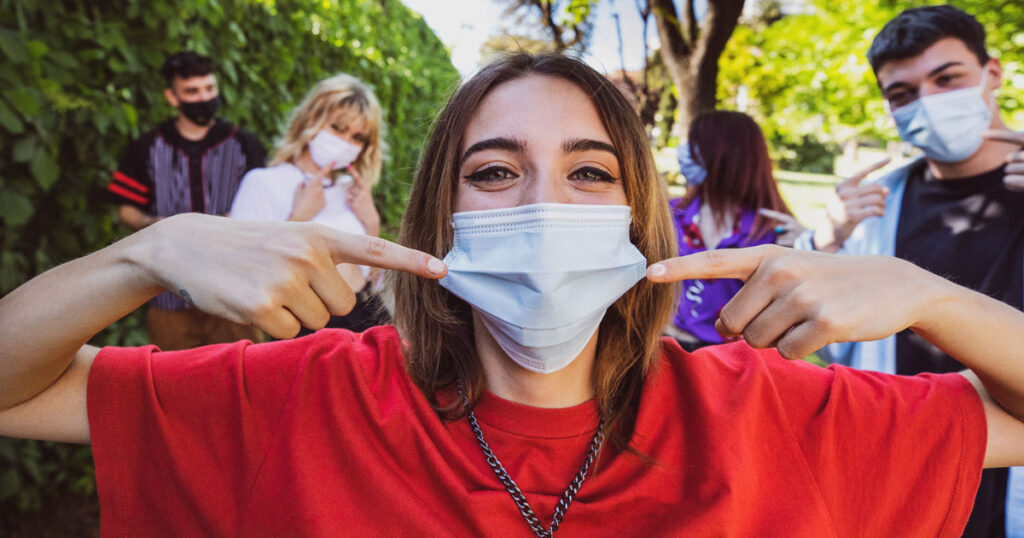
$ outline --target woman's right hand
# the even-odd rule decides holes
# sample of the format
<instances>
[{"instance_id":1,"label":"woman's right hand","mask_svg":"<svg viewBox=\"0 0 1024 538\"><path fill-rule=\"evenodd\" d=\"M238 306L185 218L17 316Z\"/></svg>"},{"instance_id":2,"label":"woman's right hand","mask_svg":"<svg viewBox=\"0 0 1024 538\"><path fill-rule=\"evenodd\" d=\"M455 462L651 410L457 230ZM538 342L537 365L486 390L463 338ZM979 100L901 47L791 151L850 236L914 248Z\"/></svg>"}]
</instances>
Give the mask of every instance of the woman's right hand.
<instances>
[{"instance_id":1,"label":"woman's right hand","mask_svg":"<svg viewBox=\"0 0 1024 538\"><path fill-rule=\"evenodd\" d=\"M355 294L338 272L336 264L347 263L404 271L430 278L441 278L447 270L438 258L378 238L348 233L314 223L253 222L196 214L186 214L170 218L141 232L148 248L138 251L133 260L160 286L178 294L205 312L239 323L254 324L275 338L292 338L303 325L312 329L322 328L332 315L346 315L355 304Z\"/></svg>"},{"instance_id":2,"label":"woman's right hand","mask_svg":"<svg viewBox=\"0 0 1024 538\"><path fill-rule=\"evenodd\" d=\"M322 181L328 177L334 169L334 161L321 168L310 177L299 184L294 193L292 210L288 220L304 222L312 220L324 207L326 203Z\"/></svg>"}]
</instances>

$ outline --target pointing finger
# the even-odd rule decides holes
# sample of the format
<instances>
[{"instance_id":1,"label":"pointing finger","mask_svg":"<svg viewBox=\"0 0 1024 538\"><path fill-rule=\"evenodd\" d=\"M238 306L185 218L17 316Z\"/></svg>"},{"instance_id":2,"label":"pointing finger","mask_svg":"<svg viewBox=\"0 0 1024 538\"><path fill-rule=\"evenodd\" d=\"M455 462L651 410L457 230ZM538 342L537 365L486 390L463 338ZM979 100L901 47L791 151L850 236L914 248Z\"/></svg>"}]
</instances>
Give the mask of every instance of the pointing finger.
<instances>
[{"instance_id":1,"label":"pointing finger","mask_svg":"<svg viewBox=\"0 0 1024 538\"><path fill-rule=\"evenodd\" d=\"M1024 146L1024 132L1016 132L1008 130L987 130L983 132L983 137L989 140L1014 144Z\"/></svg>"},{"instance_id":2,"label":"pointing finger","mask_svg":"<svg viewBox=\"0 0 1024 538\"><path fill-rule=\"evenodd\" d=\"M885 158L853 174L838 184L837 187L844 186L856 186L871 173L883 167L891 161L891 157L885 157Z\"/></svg>"},{"instance_id":3,"label":"pointing finger","mask_svg":"<svg viewBox=\"0 0 1024 538\"><path fill-rule=\"evenodd\" d=\"M790 215L777 211L765 208L758 209L758 213L764 216L784 223L789 223L794 219Z\"/></svg>"},{"instance_id":4,"label":"pointing finger","mask_svg":"<svg viewBox=\"0 0 1024 538\"><path fill-rule=\"evenodd\" d=\"M319 227L320 232L325 236L328 248L335 263L351 263L401 271L429 278L442 278L447 272L447 268L442 261L426 253L405 247L377 237L348 233L328 227Z\"/></svg>"},{"instance_id":5,"label":"pointing finger","mask_svg":"<svg viewBox=\"0 0 1024 538\"><path fill-rule=\"evenodd\" d=\"M746 280L754 273L771 250L780 247L770 246L760 246L751 248L710 250L690 255L663 260L647 268L647 278L655 282L672 282L681 280L731 278Z\"/></svg>"}]
</instances>

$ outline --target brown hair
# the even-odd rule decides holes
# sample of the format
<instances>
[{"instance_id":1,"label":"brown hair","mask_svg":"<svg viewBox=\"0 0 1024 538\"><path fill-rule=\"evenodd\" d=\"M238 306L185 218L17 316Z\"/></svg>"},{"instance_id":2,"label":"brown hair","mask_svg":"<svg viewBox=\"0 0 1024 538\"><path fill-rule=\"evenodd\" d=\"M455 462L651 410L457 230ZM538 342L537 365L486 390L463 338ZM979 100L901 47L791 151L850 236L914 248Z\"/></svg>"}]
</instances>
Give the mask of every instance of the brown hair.
<instances>
[{"instance_id":1,"label":"brown hair","mask_svg":"<svg viewBox=\"0 0 1024 538\"><path fill-rule=\"evenodd\" d=\"M705 181L689 191L679 203L679 207L686 207L697 196L710 206L712 216L717 224L722 224L727 213L736 213L743 209L754 210L765 208L788 214L792 214L779 193L765 139L760 128L752 118L744 113L732 111L713 111L699 115L690 125L688 139L695 162L705 167L707 174ZM774 221L757 213L753 224L749 240L761 238L772 229Z\"/></svg>"},{"instance_id":2,"label":"brown hair","mask_svg":"<svg viewBox=\"0 0 1024 538\"><path fill-rule=\"evenodd\" d=\"M456 91L434 123L413 184L398 242L442 258L453 245L452 213L458 182L458 164L465 131L478 107L490 91L504 83L530 75L557 77L577 85L590 97L619 156L626 198L632 209L631 241L652 263L678 254L664 184L657 175L646 135L639 118L621 93L604 77L580 61L556 54L533 55L521 53L499 58L482 69ZM485 388L483 374L474 346L472 315L469 305L440 286L437 282L396 271L392 276L395 305L395 323L407 344L406 365L409 374L441 416L453 420L466 414L460 400L442 407L437 392L462 380L472 406ZM598 406L610 439L620 449L628 445L643 382L655 361L660 333L675 306L675 286L653 283L644 279L611 305L600 326L593 380Z\"/></svg>"}]
</instances>

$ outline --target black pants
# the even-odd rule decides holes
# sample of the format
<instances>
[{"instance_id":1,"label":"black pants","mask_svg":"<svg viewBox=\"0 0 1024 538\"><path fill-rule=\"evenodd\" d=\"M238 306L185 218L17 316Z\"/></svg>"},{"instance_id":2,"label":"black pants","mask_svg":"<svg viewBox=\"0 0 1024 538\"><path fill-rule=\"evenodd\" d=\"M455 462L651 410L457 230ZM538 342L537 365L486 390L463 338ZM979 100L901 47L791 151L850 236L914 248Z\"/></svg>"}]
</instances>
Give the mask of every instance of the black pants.
<instances>
[{"instance_id":1,"label":"black pants","mask_svg":"<svg viewBox=\"0 0 1024 538\"><path fill-rule=\"evenodd\" d=\"M390 317L384 305L377 295L372 292L369 283L356 294L357 303L350 313L344 316L332 316L325 328L334 328L347 329L353 332L362 332L374 326L390 323ZM313 330L303 327L297 336L301 337L313 333Z\"/></svg>"}]
</instances>

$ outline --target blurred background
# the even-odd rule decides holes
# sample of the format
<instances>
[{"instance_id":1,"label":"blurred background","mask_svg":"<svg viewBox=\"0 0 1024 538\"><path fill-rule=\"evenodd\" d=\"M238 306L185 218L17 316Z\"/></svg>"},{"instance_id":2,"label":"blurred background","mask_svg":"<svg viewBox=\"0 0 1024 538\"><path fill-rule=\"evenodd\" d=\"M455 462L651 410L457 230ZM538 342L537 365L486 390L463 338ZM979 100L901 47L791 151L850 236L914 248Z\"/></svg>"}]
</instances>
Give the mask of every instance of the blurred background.
<instances>
[{"instance_id":1,"label":"blurred background","mask_svg":"<svg viewBox=\"0 0 1024 538\"><path fill-rule=\"evenodd\" d=\"M0 0L0 295L58 263L100 248L128 234L101 195L121 151L130 139L175 113L163 98L159 68L166 54L189 48L215 58L224 115L272 144L289 110L315 82L340 70L372 84L385 112L388 155L381 181L373 192L387 238L395 234L422 143L432 119L452 89L483 62L506 51L562 50L579 56L612 79L634 103L647 128L660 171L674 193L683 192L674 151L692 116L716 108L743 111L757 119L769 140L783 194L805 226L812 227L822 218L824 204L839 178L889 155L895 168L910 155L910 148L900 143L885 111L864 52L881 26L903 9L935 2L868 0L405 0L184 0L56 1ZM0 536L97 536L99 511L89 447L0 438ZM1024 129L1024 3L1020 0L961 0L952 3L977 17L988 30L988 49L1003 63L1004 83L998 99L1011 129ZM95 338L95 345L140 345L147 344L142 316L137 311Z\"/></svg>"}]
</instances>

